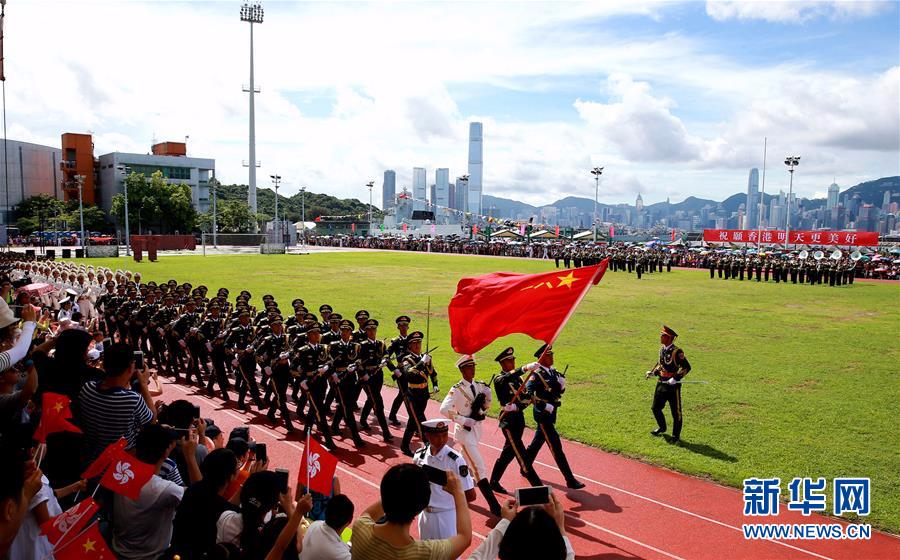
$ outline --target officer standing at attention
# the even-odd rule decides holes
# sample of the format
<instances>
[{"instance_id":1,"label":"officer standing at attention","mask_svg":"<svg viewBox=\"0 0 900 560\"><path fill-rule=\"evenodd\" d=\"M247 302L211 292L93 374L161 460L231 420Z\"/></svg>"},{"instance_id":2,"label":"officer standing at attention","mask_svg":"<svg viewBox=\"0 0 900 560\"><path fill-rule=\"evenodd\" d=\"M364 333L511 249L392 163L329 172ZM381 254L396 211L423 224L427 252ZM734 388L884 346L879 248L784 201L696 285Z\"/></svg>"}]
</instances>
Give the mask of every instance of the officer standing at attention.
<instances>
[{"instance_id":1,"label":"officer standing at attention","mask_svg":"<svg viewBox=\"0 0 900 560\"><path fill-rule=\"evenodd\" d=\"M652 411L659 427L650 433L657 437L666 431L666 420L662 411L668 401L673 417L673 432L671 442L675 443L679 442L682 424L681 384L677 383L692 369L682 349L674 345L674 340L678 336L676 332L665 325L660 334L660 342L662 346L659 353L659 362L652 370L647 372L647 378L655 375L659 378L655 389L652 407Z\"/></svg>"},{"instance_id":2,"label":"officer standing at attention","mask_svg":"<svg viewBox=\"0 0 900 560\"><path fill-rule=\"evenodd\" d=\"M473 476L491 511L496 516L500 516L501 508L490 486L486 465L478 447L482 434L482 426L486 413L491 404L491 389L488 384L475 380L475 358L470 355L464 355L455 363L463 378L451 387L440 406L441 414L452 419L458 425L453 439L461 445L464 455L473 472Z\"/></svg>"},{"instance_id":3,"label":"officer standing at attention","mask_svg":"<svg viewBox=\"0 0 900 560\"><path fill-rule=\"evenodd\" d=\"M427 441L424 446L416 451L413 457L414 463L419 466L426 465L442 471L452 472L459 475L462 489L465 493L467 501L471 502L475 500L474 482L464 458L448 445L450 421L442 418L422 421L422 429ZM456 535L456 524L455 503L452 495L447 493L440 485L430 482L431 494L428 507L419 514L418 521L418 528L421 540L446 539Z\"/></svg>"},{"instance_id":4,"label":"officer standing at attention","mask_svg":"<svg viewBox=\"0 0 900 560\"><path fill-rule=\"evenodd\" d=\"M538 358L538 362L529 364L525 367L535 370L526 384L526 389L533 397L533 414L537 427L534 437L527 449L527 458L529 463L533 463L544 442L548 444L552 455L569 488L576 489L584 488L585 484L575 479L561 445L561 441L555 427L558 409L561 405L561 397L565 389L565 377L553 367L554 359L552 347L545 344L535 352L534 356Z\"/></svg>"},{"instance_id":5,"label":"officer standing at attention","mask_svg":"<svg viewBox=\"0 0 900 560\"><path fill-rule=\"evenodd\" d=\"M494 359L501 365L501 372L494 382L494 389L501 407L500 426L506 442L494 466L489 479L492 490L504 494L510 494L499 482L513 458L517 459L520 469L532 486L539 486L543 483L527 459L525 446L522 440L525 427L524 411L531 403L531 396L522 390L514 401L514 398L524 382L522 376L526 373L525 368L516 368L514 349L509 346Z\"/></svg>"}]
</instances>

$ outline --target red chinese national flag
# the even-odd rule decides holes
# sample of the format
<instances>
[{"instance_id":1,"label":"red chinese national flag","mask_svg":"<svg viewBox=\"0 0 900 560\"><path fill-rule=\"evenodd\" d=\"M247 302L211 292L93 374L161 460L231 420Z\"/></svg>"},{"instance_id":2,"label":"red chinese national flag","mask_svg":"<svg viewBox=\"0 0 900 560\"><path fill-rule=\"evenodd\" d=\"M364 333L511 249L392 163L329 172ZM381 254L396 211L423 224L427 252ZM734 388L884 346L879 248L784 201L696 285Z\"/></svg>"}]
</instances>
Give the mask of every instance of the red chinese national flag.
<instances>
[{"instance_id":1,"label":"red chinese national flag","mask_svg":"<svg viewBox=\"0 0 900 560\"><path fill-rule=\"evenodd\" d=\"M128 442L123 438L120 439L107 447L101 454L82 474L82 479L93 479L103 474L117 450L124 450Z\"/></svg>"},{"instance_id":2,"label":"red chinese national flag","mask_svg":"<svg viewBox=\"0 0 900 560\"><path fill-rule=\"evenodd\" d=\"M69 432L82 433L78 427L67 421L72 418L72 413L70 409L70 400L67 396L54 393L44 393L42 401L42 411L40 423L34 434L35 439L44 444L48 435L52 433L68 431Z\"/></svg>"},{"instance_id":3,"label":"red chinese national flag","mask_svg":"<svg viewBox=\"0 0 900 560\"><path fill-rule=\"evenodd\" d=\"M64 512L50 519L41 525L41 533L45 535L50 543L55 546L61 543L65 534L66 541L73 539L83 528L92 517L99 511L99 506L90 496L84 500L76 504Z\"/></svg>"},{"instance_id":4,"label":"red chinese national flag","mask_svg":"<svg viewBox=\"0 0 900 560\"><path fill-rule=\"evenodd\" d=\"M494 273L472 278L464 278L459 281L456 293L451 300L448 310L451 329L451 343L455 351L461 354L474 354L500 337L514 333L522 333L548 343L552 342L589 288L600 281L607 267L608 261L604 260L598 265L541 274Z\"/></svg>"},{"instance_id":5,"label":"red chinese national flag","mask_svg":"<svg viewBox=\"0 0 900 560\"><path fill-rule=\"evenodd\" d=\"M109 467L100 482L102 486L133 500L137 500L144 485L152 478L155 470L153 466L139 461L122 449L115 448L109 463Z\"/></svg>"},{"instance_id":6,"label":"red chinese national flag","mask_svg":"<svg viewBox=\"0 0 900 560\"><path fill-rule=\"evenodd\" d=\"M53 554L56 560L115 560L116 557L107 546L95 523L87 530L72 540L55 549Z\"/></svg>"},{"instance_id":7,"label":"red chinese national flag","mask_svg":"<svg viewBox=\"0 0 900 560\"><path fill-rule=\"evenodd\" d=\"M332 488L332 483L338 460L315 440L308 438L306 448L303 454L298 474L298 484L306 486L309 481L308 489L326 495L330 495Z\"/></svg>"}]
</instances>

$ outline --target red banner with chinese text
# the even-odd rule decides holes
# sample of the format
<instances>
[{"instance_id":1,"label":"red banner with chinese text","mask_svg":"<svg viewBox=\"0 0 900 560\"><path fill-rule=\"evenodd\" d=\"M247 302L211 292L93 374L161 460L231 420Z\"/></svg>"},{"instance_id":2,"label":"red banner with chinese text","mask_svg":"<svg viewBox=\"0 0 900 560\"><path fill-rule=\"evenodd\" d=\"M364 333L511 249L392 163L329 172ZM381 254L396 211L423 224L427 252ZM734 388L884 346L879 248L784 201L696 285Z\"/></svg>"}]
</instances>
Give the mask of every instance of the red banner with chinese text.
<instances>
[{"instance_id":1,"label":"red banner with chinese text","mask_svg":"<svg viewBox=\"0 0 900 560\"><path fill-rule=\"evenodd\" d=\"M857 246L877 246L879 242L879 234L875 232L819 231L790 231L789 243L797 245L834 245ZM785 244L786 240L785 230L765 230L761 231L753 230L736 230L704 229L703 234L704 242L715 243Z\"/></svg>"}]
</instances>

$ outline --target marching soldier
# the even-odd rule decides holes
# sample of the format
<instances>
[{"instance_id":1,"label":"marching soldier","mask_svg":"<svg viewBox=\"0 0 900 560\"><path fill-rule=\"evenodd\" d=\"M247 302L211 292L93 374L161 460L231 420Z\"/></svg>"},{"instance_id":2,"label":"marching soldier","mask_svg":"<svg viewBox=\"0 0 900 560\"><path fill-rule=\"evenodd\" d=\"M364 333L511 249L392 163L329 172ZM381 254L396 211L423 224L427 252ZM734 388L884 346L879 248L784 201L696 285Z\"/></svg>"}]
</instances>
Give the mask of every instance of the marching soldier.
<instances>
[{"instance_id":1,"label":"marching soldier","mask_svg":"<svg viewBox=\"0 0 900 560\"><path fill-rule=\"evenodd\" d=\"M237 405L240 410L246 411L245 399L249 391L252 400L259 410L263 410L264 406L261 399L255 375L256 365L252 344L255 338L255 332L250 323L250 313L246 311L241 311L238 318L239 324L231 329L224 343L234 357L232 363L237 371L235 384L238 392Z\"/></svg>"},{"instance_id":2,"label":"marching soldier","mask_svg":"<svg viewBox=\"0 0 900 560\"><path fill-rule=\"evenodd\" d=\"M328 351L333 363L331 378L334 384L333 388L338 401L338 406L332 421L331 430L336 434L340 432L340 421L343 420L350 430L353 441L357 448L363 447L367 444L360 438L355 417L356 393L356 385L357 377L355 373L358 366L357 361L359 357L359 344L352 339L354 334L352 320L342 320L340 325L341 339L330 344Z\"/></svg>"},{"instance_id":3,"label":"marching soldier","mask_svg":"<svg viewBox=\"0 0 900 560\"><path fill-rule=\"evenodd\" d=\"M524 391L522 375L526 373L525 368L515 368L515 356L513 348L509 346L494 359L501 365L501 372L494 382L494 388L501 407L500 427L505 439L504 447L493 468L490 478L491 488L497 493L510 494L499 482L513 458L517 460L521 471L532 486L540 486L542 482L531 463L527 461L526 448L522 440L525 427L524 411L531 403L531 396Z\"/></svg>"},{"instance_id":4,"label":"marching soldier","mask_svg":"<svg viewBox=\"0 0 900 560\"><path fill-rule=\"evenodd\" d=\"M321 335L321 326L316 322L307 327L308 343L299 349L292 368L292 373L301 380L299 384L309 405L304 422L308 431L314 422L322 436L327 447L334 449L335 447L324 410L324 404L326 389L326 376L331 367L331 361L328 347L320 343ZM298 404L298 415L303 411L303 404Z\"/></svg>"},{"instance_id":5,"label":"marching soldier","mask_svg":"<svg viewBox=\"0 0 900 560\"><path fill-rule=\"evenodd\" d=\"M374 408L375 416L380 426L385 443L393 441L384 412L384 404L381 393L384 380L383 369L388 360L386 343L377 339L378 320L370 319L365 326L367 337L360 345L359 355L361 368L358 372L359 388L364 390L367 398L362 409L360 419L360 428L365 431L369 431L368 418L369 414ZM359 391L357 390L353 399L355 403Z\"/></svg>"},{"instance_id":6,"label":"marching soldier","mask_svg":"<svg viewBox=\"0 0 900 560\"><path fill-rule=\"evenodd\" d=\"M392 372L392 376L396 381L399 390L391 406L388 419L391 425L400 426L401 424L397 418L397 414L404 401L405 383L400 366L403 359L407 353L408 331L411 320L407 315L400 315L395 320L396 325L399 332L398 336L393 338L388 346L387 355L389 359L392 355L396 361L396 367L389 361L388 365Z\"/></svg>"},{"instance_id":7,"label":"marching soldier","mask_svg":"<svg viewBox=\"0 0 900 560\"><path fill-rule=\"evenodd\" d=\"M354 342L361 343L367 336L365 330L365 323L369 320L370 316L369 312L365 310L360 310L356 312L355 316L358 326L357 330L353 331L352 337Z\"/></svg>"},{"instance_id":8,"label":"marching soldier","mask_svg":"<svg viewBox=\"0 0 900 560\"><path fill-rule=\"evenodd\" d=\"M185 305L185 311L174 324L173 330L180 346L188 351L188 364L186 376L186 380L189 384L193 373L196 377L199 385L204 386L204 381L200 372L201 365L205 374L209 377L205 348L199 334L199 328L201 321L201 317L196 311L196 303L192 300L188 300Z\"/></svg>"},{"instance_id":9,"label":"marching soldier","mask_svg":"<svg viewBox=\"0 0 900 560\"><path fill-rule=\"evenodd\" d=\"M178 311L174 304L174 300L172 294L167 294L164 298L164 305L157 312L152 321L152 324L155 328L155 345L159 350L160 357L163 351L166 347L171 329L172 322L176 320L178 316ZM167 363L168 374L178 380L180 379L180 373L176 365L173 365L175 351L170 345ZM153 345L154 340L150 341Z\"/></svg>"},{"instance_id":10,"label":"marching soldier","mask_svg":"<svg viewBox=\"0 0 900 560\"><path fill-rule=\"evenodd\" d=\"M423 420L422 427L426 440L423 447L417 450L413 457L415 465L427 466L458 475L468 503L475 500L474 482L465 459L448 445L450 421L439 417L438 419ZM450 538L457 533L456 524L455 501L441 486L432 482L429 504L419 515L417 524L421 540Z\"/></svg>"},{"instance_id":11,"label":"marching soldier","mask_svg":"<svg viewBox=\"0 0 900 560\"><path fill-rule=\"evenodd\" d=\"M272 372L269 378L269 382L273 387L273 397L270 404L267 416L272 423L276 423L276 409L280 412L282 420L288 433L294 432L294 427L291 420L290 413L287 407L287 391L290 386L292 378L290 359L290 354L287 350L278 354L271 367Z\"/></svg>"},{"instance_id":12,"label":"marching soldier","mask_svg":"<svg viewBox=\"0 0 900 560\"><path fill-rule=\"evenodd\" d=\"M554 359L552 347L545 343L534 355L538 358L538 362L526 365L529 370L534 369L532 376L526 384L526 389L533 397L533 415L537 428L533 439L526 450L528 462L533 463L543 444L547 443L560 471L563 475L569 488L582 489L585 485L574 477L563 450L560 438L555 427L558 409L561 405L561 398L565 388L565 377L553 367Z\"/></svg>"},{"instance_id":13,"label":"marching soldier","mask_svg":"<svg viewBox=\"0 0 900 560\"><path fill-rule=\"evenodd\" d=\"M223 319L220 312L220 307L216 304L210 304L209 313L200 326L200 332L203 338L205 347L211 359L214 373L208 377L207 392L211 397L214 393L214 382L218 384L223 398L226 402L230 400L228 390L230 386L225 367L227 357L224 342L227 332L223 327Z\"/></svg>"},{"instance_id":14,"label":"marching soldier","mask_svg":"<svg viewBox=\"0 0 900 560\"><path fill-rule=\"evenodd\" d=\"M403 391L409 415L400 448L405 455L412 457L412 452L409 446L413 433L418 432L424 442L420 423L425 416L426 405L429 399L428 381L429 377L436 375L432 364L432 358L428 353L422 354L421 346L424 335L419 331L414 331L407 339L407 352L400 366L406 386Z\"/></svg>"},{"instance_id":15,"label":"marching soldier","mask_svg":"<svg viewBox=\"0 0 900 560\"><path fill-rule=\"evenodd\" d=\"M496 516L500 516L500 506L490 486L486 465L478 447L482 434L482 423L491 404L491 386L475 379L475 361L472 355L463 355L456 363L463 379L451 387L441 404L440 411L442 415L452 419L457 425L455 440L462 446L462 450L467 462L473 471L473 476L491 511Z\"/></svg>"},{"instance_id":16,"label":"marching soldier","mask_svg":"<svg viewBox=\"0 0 900 560\"><path fill-rule=\"evenodd\" d=\"M265 337L261 339L257 336L258 343L255 349L256 357L257 361L263 370L263 383L266 388L264 394L263 400L266 404L270 404L273 392L276 388L269 380L273 370L275 360L279 359L280 354L288 349L287 344L287 338L283 326L282 320L276 316L269 324L269 333ZM287 380L290 381L289 375Z\"/></svg>"},{"instance_id":17,"label":"marching soldier","mask_svg":"<svg viewBox=\"0 0 900 560\"><path fill-rule=\"evenodd\" d=\"M690 372L691 367L682 350L674 345L674 341L677 336L677 332L664 325L659 337L661 345L658 364L651 371L647 372L647 377L658 376L653 400L652 411L659 427L652 431L652 435L658 436L666 431L666 420L662 411L668 401L673 417L673 432L671 441L676 444L679 440L682 427L681 385L679 381Z\"/></svg>"}]
</instances>

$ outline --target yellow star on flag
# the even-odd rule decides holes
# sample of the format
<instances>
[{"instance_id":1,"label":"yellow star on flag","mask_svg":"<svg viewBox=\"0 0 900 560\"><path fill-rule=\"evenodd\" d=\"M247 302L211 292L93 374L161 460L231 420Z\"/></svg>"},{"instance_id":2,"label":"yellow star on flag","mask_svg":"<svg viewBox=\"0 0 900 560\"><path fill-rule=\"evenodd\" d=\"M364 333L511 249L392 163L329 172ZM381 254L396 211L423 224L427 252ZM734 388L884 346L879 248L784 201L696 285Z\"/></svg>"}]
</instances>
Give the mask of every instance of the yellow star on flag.
<instances>
[{"instance_id":1,"label":"yellow star on flag","mask_svg":"<svg viewBox=\"0 0 900 560\"><path fill-rule=\"evenodd\" d=\"M57 402L54 406L54 408L56 412L60 412L63 408L63 404L61 402Z\"/></svg>"},{"instance_id":2,"label":"yellow star on flag","mask_svg":"<svg viewBox=\"0 0 900 560\"><path fill-rule=\"evenodd\" d=\"M94 541L89 538L83 543L83 548L85 552L91 551L95 551L95 547L96 541Z\"/></svg>"},{"instance_id":3,"label":"yellow star on flag","mask_svg":"<svg viewBox=\"0 0 900 560\"><path fill-rule=\"evenodd\" d=\"M579 280L579 279L575 277L574 272L570 272L567 276L559 276L560 283L555 287L567 286L570 290L573 283Z\"/></svg>"}]
</instances>

